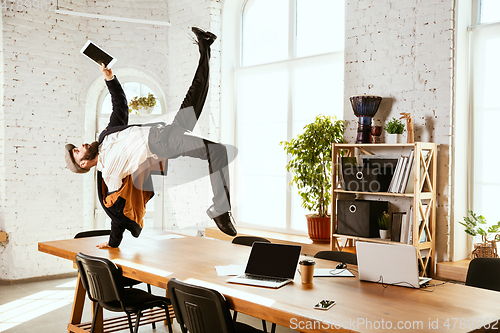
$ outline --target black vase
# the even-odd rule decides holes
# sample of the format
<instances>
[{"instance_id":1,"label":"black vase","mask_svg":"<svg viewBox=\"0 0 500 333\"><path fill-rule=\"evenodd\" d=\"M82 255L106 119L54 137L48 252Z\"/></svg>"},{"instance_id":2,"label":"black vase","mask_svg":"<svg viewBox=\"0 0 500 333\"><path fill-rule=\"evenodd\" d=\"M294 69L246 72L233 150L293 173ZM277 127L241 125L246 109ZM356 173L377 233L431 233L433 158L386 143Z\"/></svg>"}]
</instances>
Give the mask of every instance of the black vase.
<instances>
[{"instance_id":1,"label":"black vase","mask_svg":"<svg viewBox=\"0 0 500 333\"><path fill-rule=\"evenodd\" d=\"M370 134L371 136L371 130L372 118L376 113L378 109L382 99L383 98L379 96L363 95L350 96L350 101L355 115L359 117L358 122L358 126L356 143L370 143L371 141Z\"/></svg>"}]
</instances>

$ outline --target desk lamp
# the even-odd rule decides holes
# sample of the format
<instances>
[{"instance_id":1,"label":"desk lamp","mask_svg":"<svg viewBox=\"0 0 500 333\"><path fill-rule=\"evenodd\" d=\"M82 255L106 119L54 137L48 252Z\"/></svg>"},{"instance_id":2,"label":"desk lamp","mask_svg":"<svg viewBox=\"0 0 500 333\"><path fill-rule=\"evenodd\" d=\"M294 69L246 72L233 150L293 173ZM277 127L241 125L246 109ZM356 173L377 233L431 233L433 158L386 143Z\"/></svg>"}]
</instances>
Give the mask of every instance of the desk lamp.
<instances>
[{"instance_id":1,"label":"desk lamp","mask_svg":"<svg viewBox=\"0 0 500 333\"><path fill-rule=\"evenodd\" d=\"M358 123L357 136L356 143L370 143L371 141L370 137L371 131L372 118L376 113L379 107L382 97L378 96L362 95L350 96L350 101L355 115L359 118Z\"/></svg>"}]
</instances>

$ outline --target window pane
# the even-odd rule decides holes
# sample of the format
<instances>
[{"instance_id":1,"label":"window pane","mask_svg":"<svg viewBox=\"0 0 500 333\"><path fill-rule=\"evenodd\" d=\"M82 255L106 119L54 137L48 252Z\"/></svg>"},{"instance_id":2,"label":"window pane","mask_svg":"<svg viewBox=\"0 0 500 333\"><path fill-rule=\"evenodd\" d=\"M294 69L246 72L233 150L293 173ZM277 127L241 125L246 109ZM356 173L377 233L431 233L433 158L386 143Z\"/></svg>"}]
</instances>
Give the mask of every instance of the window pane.
<instances>
[{"instance_id":1,"label":"window pane","mask_svg":"<svg viewBox=\"0 0 500 333\"><path fill-rule=\"evenodd\" d=\"M344 47L344 27L345 23L344 16L344 0L297 0L297 42L296 55L300 57L330 52L341 51Z\"/></svg>"},{"instance_id":2,"label":"window pane","mask_svg":"<svg viewBox=\"0 0 500 333\"><path fill-rule=\"evenodd\" d=\"M294 71L295 76L294 81L293 136L303 132L304 126L314 121L315 117L320 114L331 116L335 116L339 119L343 119L343 63L333 63L313 65L303 68L299 68Z\"/></svg>"},{"instance_id":3,"label":"window pane","mask_svg":"<svg viewBox=\"0 0 500 333\"><path fill-rule=\"evenodd\" d=\"M285 71L278 72L243 76L239 79L238 107L237 122L236 126L239 166L235 181L238 185L238 200L237 219L241 222L282 228L286 227L286 155L279 142L286 139L287 131L287 84L288 76Z\"/></svg>"},{"instance_id":4,"label":"window pane","mask_svg":"<svg viewBox=\"0 0 500 333\"><path fill-rule=\"evenodd\" d=\"M325 64L312 65L308 67L295 69L294 74L293 131L293 137L303 132L303 128L308 124L314 121L315 117L320 114L331 116L335 116L339 119L343 119L343 112L342 108L343 102L343 63L329 63ZM305 215L311 213L318 213L316 212L310 212L301 207L302 201L297 189L294 185L291 190L292 198L291 205L292 209L291 216L291 228L297 230L307 230L307 226ZM339 78L334 80L331 78Z\"/></svg>"},{"instance_id":5,"label":"window pane","mask_svg":"<svg viewBox=\"0 0 500 333\"><path fill-rule=\"evenodd\" d=\"M480 11L480 23L484 24L485 23L489 23L496 22L500 21L500 1L496 0L481 0Z\"/></svg>"},{"instance_id":6,"label":"window pane","mask_svg":"<svg viewBox=\"0 0 500 333\"><path fill-rule=\"evenodd\" d=\"M288 58L288 52L289 0L249 0L245 6L243 13L243 24L242 45L243 55L242 60L244 66L252 65L283 60Z\"/></svg>"},{"instance_id":7,"label":"window pane","mask_svg":"<svg viewBox=\"0 0 500 333\"><path fill-rule=\"evenodd\" d=\"M474 184L473 211L486 217L488 224L493 224L500 220L500 212L495 208L498 195L494 195L500 191L500 175L494 171L496 165L500 164L500 157L495 153L498 134L498 120L500 116L500 101L497 94L500 89L498 81L500 74L500 64L496 56L500 50L500 29L495 27L481 30L474 33L473 48L473 65L472 78L473 89L474 143L473 151L474 175Z\"/></svg>"}]
</instances>

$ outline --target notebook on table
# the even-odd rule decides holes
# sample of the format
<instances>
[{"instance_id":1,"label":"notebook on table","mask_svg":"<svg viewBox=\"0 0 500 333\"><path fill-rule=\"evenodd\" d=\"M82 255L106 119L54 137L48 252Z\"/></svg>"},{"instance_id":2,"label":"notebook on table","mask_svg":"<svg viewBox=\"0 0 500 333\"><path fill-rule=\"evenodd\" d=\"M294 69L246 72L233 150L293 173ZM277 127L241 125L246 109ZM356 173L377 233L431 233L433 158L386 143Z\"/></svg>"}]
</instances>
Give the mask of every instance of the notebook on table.
<instances>
[{"instance_id":1,"label":"notebook on table","mask_svg":"<svg viewBox=\"0 0 500 333\"><path fill-rule=\"evenodd\" d=\"M418 288L432 279L419 276L416 248L412 246L361 242L356 242L356 249L358 264L358 271L360 280L373 282L414 288Z\"/></svg>"},{"instance_id":2,"label":"notebook on table","mask_svg":"<svg viewBox=\"0 0 500 333\"><path fill-rule=\"evenodd\" d=\"M244 274L228 279L227 282L272 288L278 288L292 281L294 277L299 259L301 250L301 246L281 244L254 242L247 262Z\"/></svg>"}]
</instances>

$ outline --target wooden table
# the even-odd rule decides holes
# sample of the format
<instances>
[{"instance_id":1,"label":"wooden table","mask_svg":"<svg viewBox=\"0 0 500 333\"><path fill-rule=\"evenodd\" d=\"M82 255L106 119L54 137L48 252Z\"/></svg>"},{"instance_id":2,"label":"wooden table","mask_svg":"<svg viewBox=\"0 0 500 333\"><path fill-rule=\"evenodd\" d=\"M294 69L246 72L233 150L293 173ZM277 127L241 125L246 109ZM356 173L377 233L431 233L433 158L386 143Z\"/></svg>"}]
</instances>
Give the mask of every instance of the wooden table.
<instances>
[{"instance_id":1,"label":"wooden table","mask_svg":"<svg viewBox=\"0 0 500 333\"><path fill-rule=\"evenodd\" d=\"M174 277L180 280L217 289L226 296L233 310L304 332L379 332L397 328L402 330L422 332L467 332L496 320L500 317L500 293L466 286L449 283L422 290L392 286L385 288L380 284L362 282L357 278L339 277L315 278L312 285L301 285L299 274L296 274L294 282L277 290L225 283L228 277L218 276L214 267L232 264L245 264L251 248L222 241L186 236L181 238L161 239L163 234L143 235L139 238L125 237L119 249L99 250L94 246L108 238L99 237L43 242L39 243L39 251L74 261L74 257L78 252L109 258L121 267L125 276L165 289L170 278ZM328 311L313 309L314 304L323 299L332 299L338 303ZM317 268L334 268L336 263L316 258ZM442 281L432 281L438 285Z\"/></svg>"}]
</instances>

